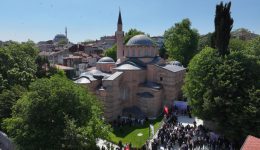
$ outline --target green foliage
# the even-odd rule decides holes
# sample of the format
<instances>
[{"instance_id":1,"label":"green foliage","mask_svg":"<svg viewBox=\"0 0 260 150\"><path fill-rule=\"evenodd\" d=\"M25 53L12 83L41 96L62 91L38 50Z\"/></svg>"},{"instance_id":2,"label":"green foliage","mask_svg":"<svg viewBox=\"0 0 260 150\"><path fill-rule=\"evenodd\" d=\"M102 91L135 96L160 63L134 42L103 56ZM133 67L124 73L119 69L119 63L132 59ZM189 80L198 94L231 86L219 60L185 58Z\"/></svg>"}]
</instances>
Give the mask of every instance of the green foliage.
<instances>
[{"instance_id":1,"label":"green foliage","mask_svg":"<svg viewBox=\"0 0 260 150\"><path fill-rule=\"evenodd\" d=\"M124 38L124 44L126 44L129 40L130 39L134 36L136 35L143 34L145 33L136 29L130 29L129 31L125 33Z\"/></svg>"},{"instance_id":2,"label":"green foliage","mask_svg":"<svg viewBox=\"0 0 260 150\"><path fill-rule=\"evenodd\" d=\"M65 74L62 70L57 69L56 67L50 66L50 65L49 61L47 57L39 56L38 55L35 61L35 62L37 65L37 70L36 74L35 74L37 78L49 77L53 75L58 74L62 75L62 74L66 75Z\"/></svg>"},{"instance_id":3,"label":"green foliage","mask_svg":"<svg viewBox=\"0 0 260 150\"><path fill-rule=\"evenodd\" d=\"M12 113L11 109L12 107L16 102L22 95L26 90L22 86L16 85L9 90L8 89L4 89L0 95L0 129L2 130L1 124L3 120L3 119L11 117L11 113Z\"/></svg>"},{"instance_id":4,"label":"green foliage","mask_svg":"<svg viewBox=\"0 0 260 150\"><path fill-rule=\"evenodd\" d=\"M212 34L214 33L208 33L208 34L200 36L199 38L198 47L198 51L200 51L206 47L210 47L215 48L213 47L212 46L212 40L214 39L212 39L214 35Z\"/></svg>"},{"instance_id":5,"label":"green foliage","mask_svg":"<svg viewBox=\"0 0 260 150\"><path fill-rule=\"evenodd\" d=\"M68 43L68 39L61 39L60 41L59 39L58 45L62 46L67 44Z\"/></svg>"},{"instance_id":6,"label":"green foliage","mask_svg":"<svg viewBox=\"0 0 260 150\"><path fill-rule=\"evenodd\" d=\"M222 1L220 4L216 6L216 13L214 23L215 21L215 34L214 32L215 38L215 45L218 50L220 55L223 56L227 54L229 54L228 46L231 35L230 33L232 29L233 24L233 20L231 17L230 12L231 2L230 2L226 4L224 6Z\"/></svg>"},{"instance_id":7,"label":"green foliage","mask_svg":"<svg viewBox=\"0 0 260 150\"><path fill-rule=\"evenodd\" d=\"M230 38L229 47L228 45L229 51L245 51L246 49L247 42L244 41L237 38L232 38L231 40Z\"/></svg>"},{"instance_id":8,"label":"green foliage","mask_svg":"<svg viewBox=\"0 0 260 150\"><path fill-rule=\"evenodd\" d=\"M165 31L164 36L164 43L168 53L169 57L172 59L180 61L184 66L187 66L190 60L197 52L198 44L198 40L199 36L197 31L193 29L191 29L191 21L190 23L189 19L185 19L178 23L177 23L169 29Z\"/></svg>"},{"instance_id":9,"label":"green foliage","mask_svg":"<svg viewBox=\"0 0 260 150\"><path fill-rule=\"evenodd\" d=\"M117 46L115 45L113 45L112 48L107 49L105 52L105 56L111 57L115 62L117 59Z\"/></svg>"},{"instance_id":10,"label":"green foliage","mask_svg":"<svg viewBox=\"0 0 260 150\"><path fill-rule=\"evenodd\" d=\"M14 141L18 147L18 149L24 149L28 150L33 149L94 149L96 145L95 141L97 137L105 139L109 132L109 128L101 118L101 110L100 105L94 96L90 94L83 88L66 79L66 78L59 75L54 75L50 79L46 78L39 79L32 83L29 88L29 91L20 98L14 106L12 110L12 118L5 119L3 125L8 134Z\"/></svg>"},{"instance_id":11,"label":"green foliage","mask_svg":"<svg viewBox=\"0 0 260 150\"><path fill-rule=\"evenodd\" d=\"M258 127L260 126L260 101L259 97L260 87L260 65L257 61L256 58L249 55L246 55L242 52L231 52L231 54L224 57L219 57L217 49L205 48L192 59L188 67L189 71L185 77L185 84L183 88L184 92L188 99L193 109L193 113L200 118L213 121L219 127L219 131L231 139L241 142L249 134L257 136L260 135L260 131Z\"/></svg>"},{"instance_id":12,"label":"green foliage","mask_svg":"<svg viewBox=\"0 0 260 150\"><path fill-rule=\"evenodd\" d=\"M249 54L257 57L258 61L260 61L260 37L258 37L252 40L248 41L247 48L247 53Z\"/></svg>"},{"instance_id":13,"label":"green foliage","mask_svg":"<svg viewBox=\"0 0 260 150\"><path fill-rule=\"evenodd\" d=\"M20 85L26 87L35 79L35 75L36 69L35 59L38 53L38 51L33 42L29 41L28 42L22 43L20 44L15 42L11 42L7 43L3 46L0 47L0 93L4 88L9 88L14 85Z\"/></svg>"},{"instance_id":14,"label":"green foliage","mask_svg":"<svg viewBox=\"0 0 260 150\"><path fill-rule=\"evenodd\" d=\"M167 59L167 51L164 44L163 45L159 50L159 56L165 59Z\"/></svg>"}]
</instances>

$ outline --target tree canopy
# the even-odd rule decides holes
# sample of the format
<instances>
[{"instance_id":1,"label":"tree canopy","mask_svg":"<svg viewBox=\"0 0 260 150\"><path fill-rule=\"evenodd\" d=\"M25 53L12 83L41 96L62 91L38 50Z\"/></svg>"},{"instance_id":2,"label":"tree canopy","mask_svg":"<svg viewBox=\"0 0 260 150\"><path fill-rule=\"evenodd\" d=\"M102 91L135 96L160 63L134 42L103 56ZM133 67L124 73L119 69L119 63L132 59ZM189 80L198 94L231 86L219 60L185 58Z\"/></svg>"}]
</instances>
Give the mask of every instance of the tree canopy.
<instances>
[{"instance_id":1,"label":"tree canopy","mask_svg":"<svg viewBox=\"0 0 260 150\"><path fill-rule=\"evenodd\" d=\"M222 1L219 5L216 5L216 9L215 22L215 30L214 34L215 38L215 45L219 52L219 54L223 56L224 55L229 54L229 50L228 48L229 42L231 35L230 33L232 29L233 25L233 20L231 17L230 9L231 7L231 2L230 2L226 4L224 6Z\"/></svg>"},{"instance_id":2,"label":"tree canopy","mask_svg":"<svg viewBox=\"0 0 260 150\"><path fill-rule=\"evenodd\" d=\"M105 56L111 57L114 61L117 61L117 51L116 53L117 49L117 47L118 46L114 45L113 46L105 51Z\"/></svg>"},{"instance_id":3,"label":"tree canopy","mask_svg":"<svg viewBox=\"0 0 260 150\"><path fill-rule=\"evenodd\" d=\"M7 88L7 89L14 85L20 85L25 87L29 85L31 81L35 79L36 68L35 59L38 53L38 51L33 42L29 41L24 43L10 42L0 47L0 93L3 89Z\"/></svg>"},{"instance_id":4,"label":"tree canopy","mask_svg":"<svg viewBox=\"0 0 260 150\"><path fill-rule=\"evenodd\" d=\"M104 138L108 135L109 128L101 118L101 109L100 105L94 96L93 96L84 88L77 85L60 75L54 75L50 79L46 78L38 79L29 86L29 91L22 96L13 107L12 112L12 117L4 120L3 125L8 134L15 142L19 149L24 149L28 150L33 149L94 149L96 145L96 137Z\"/></svg>"},{"instance_id":5,"label":"tree canopy","mask_svg":"<svg viewBox=\"0 0 260 150\"><path fill-rule=\"evenodd\" d=\"M193 108L193 113L197 116L203 119L214 121L219 128L219 131L231 139L238 141L243 140L248 134L255 135L260 135L260 130L256 128L260 125L260 98L259 100L260 92L260 65L257 61L256 58L249 55L246 55L242 52L231 52L231 54L225 57L218 57L218 53L216 49L206 48L192 59L188 67L189 71L186 75L185 79L184 92Z\"/></svg>"},{"instance_id":6,"label":"tree canopy","mask_svg":"<svg viewBox=\"0 0 260 150\"><path fill-rule=\"evenodd\" d=\"M124 44L126 44L133 36L141 34L143 34L145 33L136 29L130 29L129 31L125 33L124 38Z\"/></svg>"},{"instance_id":7,"label":"tree canopy","mask_svg":"<svg viewBox=\"0 0 260 150\"><path fill-rule=\"evenodd\" d=\"M189 19L185 19L180 22L175 24L175 26L173 26L164 32L164 43L168 53L169 57L172 59L180 61L184 66L187 66L191 58L197 53L198 43L199 34L198 34L197 30L193 29L191 29L191 23Z\"/></svg>"},{"instance_id":8,"label":"tree canopy","mask_svg":"<svg viewBox=\"0 0 260 150\"><path fill-rule=\"evenodd\" d=\"M22 95L26 90L24 87L18 85L14 85L16 86L13 86L9 89L4 89L0 95L0 130L3 130L1 126L3 119L11 117L11 113L12 113L11 109L12 107L16 102Z\"/></svg>"}]
</instances>

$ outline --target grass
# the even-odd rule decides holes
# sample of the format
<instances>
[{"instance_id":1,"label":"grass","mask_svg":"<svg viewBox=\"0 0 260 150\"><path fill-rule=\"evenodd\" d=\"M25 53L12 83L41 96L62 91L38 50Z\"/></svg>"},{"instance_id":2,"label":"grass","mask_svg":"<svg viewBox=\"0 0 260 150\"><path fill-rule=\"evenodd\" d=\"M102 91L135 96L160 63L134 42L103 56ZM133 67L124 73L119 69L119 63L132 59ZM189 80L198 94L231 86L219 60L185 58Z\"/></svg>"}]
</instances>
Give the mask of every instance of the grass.
<instances>
[{"instance_id":1,"label":"grass","mask_svg":"<svg viewBox=\"0 0 260 150\"><path fill-rule=\"evenodd\" d=\"M132 144L132 147L139 148L143 145L144 145L146 141L149 137L149 124L147 121L147 123L142 126L142 125L135 126L129 127L131 126L125 126L121 128L114 128L112 133L109 134L110 141L116 144L121 140L123 144L130 143ZM159 117L151 122L154 126L155 133L159 128L161 124L163 117ZM136 135L140 133L144 134L142 136L138 136Z\"/></svg>"}]
</instances>

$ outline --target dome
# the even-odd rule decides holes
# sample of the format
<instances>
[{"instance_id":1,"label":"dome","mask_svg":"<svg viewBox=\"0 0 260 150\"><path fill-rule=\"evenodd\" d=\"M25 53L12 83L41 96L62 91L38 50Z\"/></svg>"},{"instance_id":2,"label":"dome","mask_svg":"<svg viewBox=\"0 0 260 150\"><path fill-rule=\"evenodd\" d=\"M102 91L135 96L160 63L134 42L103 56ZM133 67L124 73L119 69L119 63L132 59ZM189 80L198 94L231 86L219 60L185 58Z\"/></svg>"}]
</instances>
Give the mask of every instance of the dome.
<instances>
[{"instance_id":1,"label":"dome","mask_svg":"<svg viewBox=\"0 0 260 150\"><path fill-rule=\"evenodd\" d=\"M127 45L128 46L134 46L136 45L140 46L138 45L143 46L154 46L154 41L153 43L152 39L145 35L137 35L133 37L127 42L126 46Z\"/></svg>"},{"instance_id":2,"label":"dome","mask_svg":"<svg viewBox=\"0 0 260 150\"><path fill-rule=\"evenodd\" d=\"M182 66L182 64L178 61L171 61L170 63L171 65Z\"/></svg>"},{"instance_id":3,"label":"dome","mask_svg":"<svg viewBox=\"0 0 260 150\"><path fill-rule=\"evenodd\" d=\"M67 42L67 37L63 34L58 34L54 37L53 41L55 42L59 42L61 40L66 40Z\"/></svg>"},{"instance_id":4,"label":"dome","mask_svg":"<svg viewBox=\"0 0 260 150\"><path fill-rule=\"evenodd\" d=\"M103 58L99 59L98 63L115 63L115 61L110 57L101 57Z\"/></svg>"}]
</instances>

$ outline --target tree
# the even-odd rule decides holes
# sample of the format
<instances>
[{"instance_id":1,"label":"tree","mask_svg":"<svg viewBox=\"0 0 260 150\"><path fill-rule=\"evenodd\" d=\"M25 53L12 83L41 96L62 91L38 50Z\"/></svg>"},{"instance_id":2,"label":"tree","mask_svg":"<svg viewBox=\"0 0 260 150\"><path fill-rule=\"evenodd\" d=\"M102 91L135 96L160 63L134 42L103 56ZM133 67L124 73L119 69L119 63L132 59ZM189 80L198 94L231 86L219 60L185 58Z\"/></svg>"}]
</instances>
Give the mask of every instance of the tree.
<instances>
[{"instance_id":1,"label":"tree","mask_svg":"<svg viewBox=\"0 0 260 150\"><path fill-rule=\"evenodd\" d=\"M260 62L260 37L258 37L249 41L248 42L246 49L247 53L249 54L257 57Z\"/></svg>"},{"instance_id":2,"label":"tree","mask_svg":"<svg viewBox=\"0 0 260 150\"><path fill-rule=\"evenodd\" d=\"M214 35L212 34L214 33L209 33L205 35L201 35L199 38L198 47L198 51L200 51L206 47L210 47L215 48L213 47L212 47L212 43L213 39L212 39Z\"/></svg>"},{"instance_id":3,"label":"tree","mask_svg":"<svg viewBox=\"0 0 260 150\"><path fill-rule=\"evenodd\" d=\"M101 109L100 105L94 96L93 96L84 88L75 84L71 81L60 75L54 75L50 79L46 78L38 79L29 86L29 91L22 96L13 107L12 111L13 113L11 118L5 119L3 125L8 134L14 141L19 149L95 149L96 145L96 138L106 138L109 131L109 127L104 122L101 118Z\"/></svg>"},{"instance_id":4,"label":"tree","mask_svg":"<svg viewBox=\"0 0 260 150\"><path fill-rule=\"evenodd\" d=\"M257 61L256 58L239 51L240 52L235 51L224 57L219 57L219 54L217 50L209 48L205 48L192 59L188 67L189 71L185 77L185 84L183 88L185 96L188 98L194 114L195 115L203 119L213 121L217 125L219 132L233 140L241 142L248 134L258 136L260 132L259 128L260 124L260 98L259 100L260 92L260 65Z\"/></svg>"},{"instance_id":5,"label":"tree","mask_svg":"<svg viewBox=\"0 0 260 150\"><path fill-rule=\"evenodd\" d=\"M220 55L223 56L230 53L228 48L229 42L231 36L230 32L231 32L233 25L233 20L230 13L231 2L230 2L226 4L224 6L222 1L220 4L216 6L215 26L215 43Z\"/></svg>"},{"instance_id":6,"label":"tree","mask_svg":"<svg viewBox=\"0 0 260 150\"><path fill-rule=\"evenodd\" d=\"M0 95L0 129L2 130L1 124L3 120L3 119L11 117L11 113L12 113L11 109L12 107L16 102L22 95L26 90L26 89L21 86L17 85L13 86L12 85L11 89L4 89Z\"/></svg>"},{"instance_id":7,"label":"tree","mask_svg":"<svg viewBox=\"0 0 260 150\"><path fill-rule=\"evenodd\" d=\"M159 56L165 59L167 59L167 51L164 44L163 44L161 48L159 50Z\"/></svg>"},{"instance_id":8,"label":"tree","mask_svg":"<svg viewBox=\"0 0 260 150\"><path fill-rule=\"evenodd\" d=\"M180 61L184 66L187 66L190 60L197 52L198 44L198 40L199 36L197 31L195 29L191 29L191 22L188 20L190 19L185 19L180 22L175 24L175 26L173 26L164 32L164 43L168 53L169 57L172 59Z\"/></svg>"},{"instance_id":9,"label":"tree","mask_svg":"<svg viewBox=\"0 0 260 150\"><path fill-rule=\"evenodd\" d=\"M0 94L3 89L7 88L7 89L14 85L20 85L25 87L29 85L31 81L35 80L35 76L36 68L35 59L38 53L38 51L33 42L29 41L24 43L10 42L6 43L4 46L0 47Z\"/></svg>"},{"instance_id":10,"label":"tree","mask_svg":"<svg viewBox=\"0 0 260 150\"><path fill-rule=\"evenodd\" d=\"M133 36L141 34L143 34L145 33L136 29L131 29L127 32L126 33L124 36L124 44L126 44Z\"/></svg>"},{"instance_id":11,"label":"tree","mask_svg":"<svg viewBox=\"0 0 260 150\"><path fill-rule=\"evenodd\" d=\"M230 38L229 47L228 45L229 51L245 51L247 43L246 41L241 40L237 38L232 38L231 40Z\"/></svg>"},{"instance_id":12,"label":"tree","mask_svg":"<svg viewBox=\"0 0 260 150\"><path fill-rule=\"evenodd\" d=\"M57 68L53 66L50 66L50 65L49 61L47 57L39 56L38 55L35 61L35 62L37 66L37 70L36 74L35 74L37 78L49 77L56 74L60 74L60 71L62 71Z\"/></svg>"},{"instance_id":13,"label":"tree","mask_svg":"<svg viewBox=\"0 0 260 150\"><path fill-rule=\"evenodd\" d=\"M114 45L113 46L105 51L105 56L111 57L115 62L117 59L117 51L116 53L117 49L117 47L118 46Z\"/></svg>"}]
</instances>

